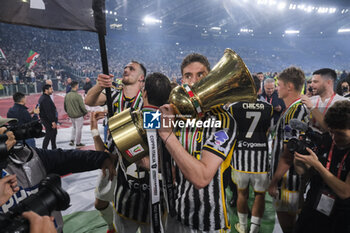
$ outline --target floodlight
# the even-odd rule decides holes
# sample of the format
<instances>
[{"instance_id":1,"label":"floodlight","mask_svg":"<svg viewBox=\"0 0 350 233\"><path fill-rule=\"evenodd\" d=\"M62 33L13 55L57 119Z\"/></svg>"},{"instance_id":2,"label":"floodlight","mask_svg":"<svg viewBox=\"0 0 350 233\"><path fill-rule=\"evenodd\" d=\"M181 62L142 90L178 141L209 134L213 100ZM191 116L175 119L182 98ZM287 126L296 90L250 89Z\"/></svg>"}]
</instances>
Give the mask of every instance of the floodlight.
<instances>
[{"instance_id":1,"label":"floodlight","mask_svg":"<svg viewBox=\"0 0 350 233\"><path fill-rule=\"evenodd\" d=\"M304 7L304 11L309 13L313 11L315 8L316 7L314 7L310 5L311 6L309 6L305 8Z\"/></svg>"},{"instance_id":2,"label":"floodlight","mask_svg":"<svg viewBox=\"0 0 350 233\"><path fill-rule=\"evenodd\" d=\"M297 5L297 8L303 10L305 7L305 5L303 4L299 5Z\"/></svg>"},{"instance_id":3,"label":"floodlight","mask_svg":"<svg viewBox=\"0 0 350 233\"><path fill-rule=\"evenodd\" d=\"M338 33L346 33L350 32L350 28L341 28L343 29L338 29Z\"/></svg>"},{"instance_id":4,"label":"floodlight","mask_svg":"<svg viewBox=\"0 0 350 233\"><path fill-rule=\"evenodd\" d=\"M329 13L331 14L336 12L336 8L329 8Z\"/></svg>"},{"instance_id":5,"label":"floodlight","mask_svg":"<svg viewBox=\"0 0 350 233\"><path fill-rule=\"evenodd\" d=\"M300 31L298 30L285 30L285 34L299 34Z\"/></svg>"},{"instance_id":6,"label":"floodlight","mask_svg":"<svg viewBox=\"0 0 350 233\"><path fill-rule=\"evenodd\" d=\"M286 3L284 2L280 2L279 4L278 2L277 8L278 10L282 10L285 9L286 5Z\"/></svg>"},{"instance_id":7,"label":"floodlight","mask_svg":"<svg viewBox=\"0 0 350 233\"><path fill-rule=\"evenodd\" d=\"M269 0L268 4L271 5L276 5L278 3L274 0Z\"/></svg>"},{"instance_id":8,"label":"floodlight","mask_svg":"<svg viewBox=\"0 0 350 233\"><path fill-rule=\"evenodd\" d=\"M252 33L253 31L253 29L242 28L241 27L240 32L248 33Z\"/></svg>"},{"instance_id":9,"label":"floodlight","mask_svg":"<svg viewBox=\"0 0 350 233\"><path fill-rule=\"evenodd\" d=\"M216 26L210 28L211 30L220 31L221 29L221 27L214 27Z\"/></svg>"},{"instance_id":10,"label":"floodlight","mask_svg":"<svg viewBox=\"0 0 350 233\"><path fill-rule=\"evenodd\" d=\"M257 3L259 5L266 5L268 2L268 0L258 0Z\"/></svg>"},{"instance_id":11,"label":"floodlight","mask_svg":"<svg viewBox=\"0 0 350 233\"><path fill-rule=\"evenodd\" d=\"M324 7L320 7L320 9L319 7L317 13L321 13L320 14L324 13L328 13L328 11L329 9Z\"/></svg>"},{"instance_id":12,"label":"floodlight","mask_svg":"<svg viewBox=\"0 0 350 233\"><path fill-rule=\"evenodd\" d=\"M143 19L144 23L149 24L162 23L162 21L152 17L148 16L147 16Z\"/></svg>"}]
</instances>

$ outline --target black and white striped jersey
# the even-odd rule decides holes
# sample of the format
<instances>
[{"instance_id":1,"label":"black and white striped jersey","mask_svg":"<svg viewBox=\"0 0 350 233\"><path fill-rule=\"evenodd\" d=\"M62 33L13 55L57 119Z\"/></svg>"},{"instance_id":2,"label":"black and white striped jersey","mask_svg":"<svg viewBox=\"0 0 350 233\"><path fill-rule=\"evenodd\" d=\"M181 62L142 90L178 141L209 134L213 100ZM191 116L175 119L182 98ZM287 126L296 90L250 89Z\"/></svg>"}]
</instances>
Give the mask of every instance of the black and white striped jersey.
<instances>
[{"instance_id":1,"label":"black and white striped jersey","mask_svg":"<svg viewBox=\"0 0 350 233\"><path fill-rule=\"evenodd\" d=\"M120 215L132 220L145 223L149 222L149 172L141 168L138 168L134 163L129 166L129 163L120 155L116 166L117 176L116 188L114 194L114 205L116 212ZM134 109L141 109L143 102L140 93L133 98L128 98L124 96L122 91L117 90L112 93L113 101L113 109L116 114L126 109L131 107ZM107 146L108 150L114 154L118 154L117 149L112 139L111 135L108 135Z\"/></svg>"},{"instance_id":2,"label":"black and white striped jersey","mask_svg":"<svg viewBox=\"0 0 350 233\"><path fill-rule=\"evenodd\" d=\"M267 135L270 127L273 111L272 105L263 101L258 100L257 102L253 103L241 102L237 102L230 105L228 110L229 112L237 122L237 130L236 143L232 160L233 169L243 172L252 173L267 173L269 168L268 147L268 140Z\"/></svg>"},{"instance_id":3,"label":"black and white striped jersey","mask_svg":"<svg viewBox=\"0 0 350 233\"><path fill-rule=\"evenodd\" d=\"M291 104L282 115L278 121L276 125L275 133L273 141L273 147L271 159L271 171L270 175L273 176L277 168L279 159L284 149L284 145L292 138L298 138L300 134L305 133L291 128L289 124L291 119L296 119L306 123L310 122L309 121L308 112L305 106L302 104L300 98ZM300 176L296 172L293 165L289 168L288 177L284 177L286 186L283 188L293 191L298 191L300 183Z\"/></svg>"},{"instance_id":4,"label":"black and white striped jersey","mask_svg":"<svg viewBox=\"0 0 350 233\"><path fill-rule=\"evenodd\" d=\"M183 146L189 153L199 160L201 159L202 151L206 150L221 158L223 162L210 183L204 188L200 189L196 189L193 184L184 177L178 167L176 167L176 201L175 206L177 213L177 219L183 224L193 229L204 231L209 231L213 230L226 229L230 227L227 209L225 202L225 197L223 177L223 173L230 164L236 129L236 124L233 118L220 107L220 113L213 110L215 114L207 114L205 119L220 120L222 124L219 128L209 127L211 128L200 128L192 127L179 129L176 133L176 135Z\"/></svg>"}]
</instances>

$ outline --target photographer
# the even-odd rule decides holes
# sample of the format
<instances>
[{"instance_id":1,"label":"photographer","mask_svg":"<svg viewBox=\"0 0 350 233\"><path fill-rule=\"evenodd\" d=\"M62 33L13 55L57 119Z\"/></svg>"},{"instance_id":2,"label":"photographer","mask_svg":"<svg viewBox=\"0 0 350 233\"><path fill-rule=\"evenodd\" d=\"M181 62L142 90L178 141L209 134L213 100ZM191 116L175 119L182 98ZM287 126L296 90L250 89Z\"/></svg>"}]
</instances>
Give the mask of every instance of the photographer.
<instances>
[{"instance_id":1,"label":"photographer","mask_svg":"<svg viewBox=\"0 0 350 233\"><path fill-rule=\"evenodd\" d=\"M325 116L325 122L329 129L330 135L325 141L323 145L318 151L317 156L312 150L307 148L310 155L302 155L296 152L294 162L296 170L299 174L303 174L307 173L311 177L310 182L310 189L307 194L307 198L297 222L295 232L313 232L324 233L341 232L350 232L350 156L348 156L350 149L350 101L339 101L329 108Z\"/></svg>"},{"instance_id":2,"label":"photographer","mask_svg":"<svg viewBox=\"0 0 350 233\"><path fill-rule=\"evenodd\" d=\"M19 147L16 145L16 140L13 132L7 131L6 127L1 127L10 119L4 119L0 117L0 134L4 134L6 131L7 137L6 142L0 142L1 143L6 143L8 155L5 153L1 153L1 164L7 163L6 165L1 167L3 176L14 174L16 173L18 185L20 190L15 194L4 204L0 207L0 211L5 213L12 207L16 205L21 201L25 199L30 195L37 192L40 181L45 178L47 174L54 173L61 175L92 170L102 168L104 173L104 175L108 168L111 180L115 174L115 170L113 161L107 153L94 151L64 150L60 149L54 150L48 150L36 148L32 148L26 145ZM63 220L60 212L55 211L51 213L54 217L58 232L62 232Z\"/></svg>"},{"instance_id":3,"label":"photographer","mask_svg":"<svg viewBox=\"0 0 350 233\"><path fill-rule=\"evenodd\" d=\"M16 175L11 175L4 177L3 176L2 171L0 171L0 206L6 203L11 197L11 196L15 194L19 189L17 186L17 182ZM6 141L3 149L7 150L11 149L14 145L15 141L11 140L10 141ZM7 118L8 119L0 118L0 125L1 125L12 122L16 122L18 120ZM1 135L5 134L6 128L0 128L0 133ZM9 132L6 132L6 138L13 137L13 134ZM0 154L0 169L2 165L1 163L3 154Z\"/></svg>"},{"instance_id":4,"label":"photographer","mask_svg":"<svg viewBox=\"0 0 350 233\"><path fill-rule=\"evenodd\" d=\"M19 190L19 186L18 188L17 183L16 175L11 175L1 178L0 179L0 206L6 203L11 197L14 194Z\"/></svg>"},{"instance_id":5,"label":"photographer","mask_svg":"<svg viewBox=\"0 0 350 233\"><path fill-rule=\"evenodd\" d=\"M33 121L38 120L38 115L40 111L38 106L33 109L34 110L28 111L28 107L24 106L26 105L26 95L20 92L16 92L13 96L14 103L13 107L10 108L7 113L7 117L10 118L15 118L18 120L17 125L22 125ZM34 138L30 138L25 140L25 141L29 146L34 147L36 146L35 140ZM31 114L35 114L32 117Z\"/></svg>"},{"instance_id":6,"label":"photographer","mask_svg":"<svg viewBox=\"0 0 350 233\"><path fill-rule=\"evenodd\" d=\"M54 220L53 217L45 216L41 216L32 211L27 211L29 212L25 212L21 215L25 218L29 220L30 224L30 233L55 233L57 232L54 225L53 220Z\"/></svg>"}]
</instances>

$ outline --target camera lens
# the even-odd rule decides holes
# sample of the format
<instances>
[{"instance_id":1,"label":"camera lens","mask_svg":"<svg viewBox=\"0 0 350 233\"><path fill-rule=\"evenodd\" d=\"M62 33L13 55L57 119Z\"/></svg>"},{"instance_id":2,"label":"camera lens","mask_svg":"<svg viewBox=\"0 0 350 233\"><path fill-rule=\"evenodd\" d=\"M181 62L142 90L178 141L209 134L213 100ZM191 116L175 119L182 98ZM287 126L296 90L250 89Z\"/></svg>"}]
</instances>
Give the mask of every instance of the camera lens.
<instances>
[{"instance_id":1,"label":"camera lens","mask_svg":"<svg viewBox=\"0 0 350 233\"><path fill-rule=\"evenodd\" d=\"M298 145L299 147L298 142L298 140L294 138L293 138L289 140L287 144L287 147L290 153L293 153L298 150Z\"/></svg>"},{"instance_id":2,"label":"camera lens","mask_svg":"<svg viewBox=\"0 0 350 233\"><path fill-rule=\"evenodd\" d=\"M0 213L0 232L5 233L11 233L16 232L21 233L25 233L29 232L29 221L21 216L23 212L28 211L33 211L42 216L45 215L51 215L51 212L55 210L66 210L69 206L70 200L69 196L61 187L61 181L59 176L55 174L51 174L46 177L40 184L38 193L31 195L13 207L5 214Z\"/></svg>"},{"instance_id":3,"label":"camera lens","mask_svg":"<svg viewBox=\"0 0 350 233\"><path fill-rule=\"evenodd\" d=\"M49 174L40 184L39 191L35 194L28 197L17 205L9 209L14 213L20 214L25 211L31 210L35 212L40 215L50 215L53 210L64 210L69 207L70 199L68 194L61 188L61 184L60 177L55 174Z\"/></svg>"}]
</instances>

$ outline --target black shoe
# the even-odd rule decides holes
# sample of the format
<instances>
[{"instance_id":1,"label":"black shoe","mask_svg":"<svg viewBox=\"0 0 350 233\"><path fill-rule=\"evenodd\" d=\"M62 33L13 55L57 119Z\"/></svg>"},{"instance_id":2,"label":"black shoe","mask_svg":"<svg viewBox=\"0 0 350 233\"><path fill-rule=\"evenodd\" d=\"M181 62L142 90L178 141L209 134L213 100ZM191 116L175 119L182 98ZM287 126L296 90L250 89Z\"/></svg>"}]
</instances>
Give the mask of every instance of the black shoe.
<instances>
[{"instance_id":1,"label":"black shoe","mask_svg":"<svg viewBox=\"0 0 350 233\"><path fill-rule=\"evenodd\" d=\"M85 146L85 144L80 143L75 145L77 146L75 147L81 147Z\"/></svg>"},{"instance_id":2,"label":"black shoe","mask_svg":"<svg viewBox=\"0 0 350 233\"><path fill-rule=\"evenodd\" d=\"M74 140L71 140L69 144L70 146L74 146Z\"/></svg>"}]
</instances>

